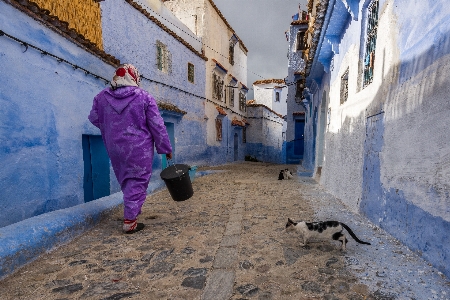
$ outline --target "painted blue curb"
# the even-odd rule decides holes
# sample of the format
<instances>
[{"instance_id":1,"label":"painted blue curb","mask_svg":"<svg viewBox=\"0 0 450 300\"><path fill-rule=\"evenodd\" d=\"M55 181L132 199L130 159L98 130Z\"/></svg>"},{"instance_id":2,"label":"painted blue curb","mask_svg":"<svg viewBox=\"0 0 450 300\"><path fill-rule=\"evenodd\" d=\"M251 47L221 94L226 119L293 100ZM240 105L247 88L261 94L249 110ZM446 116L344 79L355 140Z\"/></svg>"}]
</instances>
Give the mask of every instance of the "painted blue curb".
<instances>
[{"instance_id":1,"label":"painted blue curb","mask_svg":"<svg viewBox=\"0 0 450 300\"><path fill-rule=\"evenodd\" d=\"M298 176L307 177L311 177L313 176L313 172L311 171L303 172L299 172L298 170L297 174Z\"/></svg>"},{"instance_id":2,"label":"painted blue curb","mask_svg":"<svg viewBox=\"0 0 450 300\"><path fill-rule=\"evenodd\" d=\"M206 170L204 171L196 171L195 175L196 179L198 177L202 177L202 176L218 173L223 171L217 170L218 171L212 170Z\"/></svg>"},{"instance_id":3,"label":"painted blue curb","mask_svg":"<svg viewBox=\"0 0 450 300\"><path fill-rule=\"evenodd\" d=\"M119 192L87 203L85 203L72 207L51 212L31 218L0 228L0 279L12 273L24 265L31 262L47 251L48 251L59 245L66 243L99 223L104 216L123 203L123 192ZM152 193L165 186L161 179L150 182L147 193Z\"/></svg>"},{"instance_id":4,"label":"painted blue curb","mask_svg":"<svg viewBox=\"0 0 450 300\"><path fill-rule=\"evenodd\" d=\"M308 170L303 167L304 166L299 165L298 167L297 165L297 175L303 177L311 177L313 176L313 172L312 170Z\"/></svg>"},{"instance_id":5,"label":"painted blue curb","mask_svg":"<svg viewBox=\"0 0 450 300\"><path fill-rule=\"evenodd\" d=\"M42 254L58 246L68 242L80 235L97 224L114 209L123 203L123 192L119 192L87 203L85 203L72 207L51 212L31 218L0 228L0 279L4 278L20 268L36 259ZM147 195L166 187L164 183L159 177L158 174L155 174L147 190ZM194 177L199 177L215 173L218 171L197 171Z\"/></svg>"}]
</instances>

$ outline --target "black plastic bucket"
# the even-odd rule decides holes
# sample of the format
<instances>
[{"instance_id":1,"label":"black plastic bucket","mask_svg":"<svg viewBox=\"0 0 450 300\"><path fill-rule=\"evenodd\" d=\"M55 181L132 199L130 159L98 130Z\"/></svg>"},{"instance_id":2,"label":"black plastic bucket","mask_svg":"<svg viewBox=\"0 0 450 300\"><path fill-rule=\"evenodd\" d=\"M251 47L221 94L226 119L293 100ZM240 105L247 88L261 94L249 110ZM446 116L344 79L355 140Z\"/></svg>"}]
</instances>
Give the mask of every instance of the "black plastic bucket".
<instances>
[{"instance_id":1,"label":"black plastic bucket","mask_svg":"<svg viewBox=\"0 0 450 300\"><path fill-rule=\"evenodd\" d=\"M188 165L180 164L175 164L170 166L163 170L160 175L163 181L164 181L171 196L174 201L184 201L190 198L193 194L193 190L192 185L189 174L190 167Z\"/></svg>"}]
</instances>

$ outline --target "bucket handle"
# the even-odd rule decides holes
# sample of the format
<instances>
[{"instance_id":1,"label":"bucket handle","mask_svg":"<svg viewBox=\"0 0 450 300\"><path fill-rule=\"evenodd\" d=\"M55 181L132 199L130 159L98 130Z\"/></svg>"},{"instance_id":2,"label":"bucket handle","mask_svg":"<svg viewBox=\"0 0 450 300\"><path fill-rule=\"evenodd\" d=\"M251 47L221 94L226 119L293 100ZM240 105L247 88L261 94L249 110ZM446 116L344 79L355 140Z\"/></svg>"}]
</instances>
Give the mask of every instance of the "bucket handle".
<instances>
[{"instance_id":1,"label":"bucket handle","mask_svg":"<svg viewBox=\"0 0 450 300\"><path fill-rule=\"evenodd\" d=\"M178 174L178 170L175 163L174 163L172 159L167 159L168 166L170 166L170 161L172 164L173 167L174 165L177 174ZM182 180L181 176L179 176L180 181Z\"/></svg>"}]
</instances>

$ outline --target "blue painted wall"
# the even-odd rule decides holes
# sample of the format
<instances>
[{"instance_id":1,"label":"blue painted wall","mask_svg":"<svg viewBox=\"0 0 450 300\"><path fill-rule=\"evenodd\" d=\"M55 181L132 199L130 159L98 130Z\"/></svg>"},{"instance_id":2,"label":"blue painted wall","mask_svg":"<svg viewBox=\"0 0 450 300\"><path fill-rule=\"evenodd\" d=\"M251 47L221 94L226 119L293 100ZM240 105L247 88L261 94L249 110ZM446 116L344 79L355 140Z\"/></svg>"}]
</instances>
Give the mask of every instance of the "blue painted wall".
<instances>
[{"instance_id":1,"label":"blue painted wall","mask_svg":"<svg viewBox=\"0 0 450 300\"><path fill-rule=\"evenodd\" d=\"M265 106L250 106L247 108L248 118L250 124L247 128L247 132L246 155L249 155L257 159L258 161L282 164L286 163L286 149L285 142L283 139L283 125L285 125L284 120Z\"/></svg>"},{"instance_id":2,"label":"blue painted wall","mask_svg":"<svg viewBox=\"0 0 450 300\"><path fill-rule=\"evenodd\" d=\"M329 191L339 198L351 209L365 214L374 222L412 249L416 251L442 272L450 277L450 248L449 239L450 217L450 187L448 181L450 170L450 144L446 144L450 121L450 103L448 99L450 83L448 76L450 69L450 9L445 0L415 2L415 6L405 0L380 0L378 33L373 83L364 88L360 85L360 65L363 54L365 35L366 9L370 1L359 1L358 18L348 19L351 14L341 13L340 3L331 1L322 33L339 36L338 43L331 47L325 38L319 45L318 53L323 51L320 62L316 56L308 83L311 91L313 83L318 83L318 89L313 92L311 119L308 111L306 151L304 165L315 168L318 162L313 153L318 153L314 127L321 120L313 118L314 107L320 107L320 98L324 91L328 92L331 121L324 135L323 151L324 157L320 181ZM344 104L340 103L340 80L345 69L349 69L349 98Z\"/></svg>"},{"instance_id":3,"label":"blue painted wall","mask_svg":"<svg viewBox=\"0 0 450 300\"><path fill-rule=\"evenodd\" d=\"M174 123L176 151L175 155L176 163L183 163L191 165L204 165L209 164L216 159L206 155L199 155L207 152L206 137L206 122L203 118L205 101L201 99L169 87L173 86L193 94L203 97L205 96L205 61L187 48L172 36L152 22L133 7L124 1L106 1L101 3L102 13L102 31L105 51L117 57L123 62L129 62L135 65L143 76L170 86L166 86L143 79L141 87L147 90L157 101L168 102L187 112L182 118L175 118L165 117L165 121ZM156 42L158 41L164 44L171 55L172 65L171 72L165 73L158 69L156 61L157 54ZM193 63L195 71L194 83L188 82L187 77L188 63ZM160 156L153 166L160 167ZM129 18L124 16L133 16L133 23Z\"/></svg>"},{"instance_id":4,"label":"blue painted wall","mask_svg":"<svg viewBox=\"0 0 450 300\"><path fill-rule=\"evenodd\" d=\"M83 134L98 134L90 125L86 117L89 113L94 95L105 86L104 82L46 56L29 47L27 52L24 46L2 35L0 39L0 63L9 75L1 77L0 102L2 108L0 114L0 159L2 166L0 173L0 227L43 213L84 203L83 186L83 154L81 144ZM0 29L7 33L85 68L101 76L109 77L114 68L76 46L49 29L33 20L4 2L0 2Z\"/></svg>"},{"instance_id":5,"label":"blue painted wall","mask_svg":"<svg viewBox=\"0 0 450 300\"><path fill-rule=\"evenodd\" d=\"M22 45L2 35L0 39L0 62L5 70L11 70L8 75L1 78L0 101L2 106L0 122L0 158L4 166L0 172L0 228L34 216L84 203L83 177L84 171L82 135L100 135L99 131L87 119L95 95L105 87L105 82L84 73L39 52L29 47L27 51ZM176 162L192 165L220 164L230 160L230 155L222 155L227 152L226 143L217 151L206 146L206 122L203 117L205 104L203 97L205 93L205 61L184 46L172 36L155 25L127 3L106 1L101 3L105 51L121 60L135 64L144 76L199 96L194 96L160 84L143 80L142 87L147 90L159 101L168 102L187 112L184 116L162 113L165 121L174 123ZM4 2L0 2L0 29L5 32L107 79L111 77L115 68L91 54ZM156 67L156 39L166 44L172 55L172 74L162 74ZM187 62L195 64L195 82L190 84L187 80ZM110 193L121 191L113 172L110 170ZM155 154L153 178L160 176L161 157ZM239 159L244 160L245 148L241 146ZM137 23L127 23L131 19Z\"/></svg>"}]
</instances>

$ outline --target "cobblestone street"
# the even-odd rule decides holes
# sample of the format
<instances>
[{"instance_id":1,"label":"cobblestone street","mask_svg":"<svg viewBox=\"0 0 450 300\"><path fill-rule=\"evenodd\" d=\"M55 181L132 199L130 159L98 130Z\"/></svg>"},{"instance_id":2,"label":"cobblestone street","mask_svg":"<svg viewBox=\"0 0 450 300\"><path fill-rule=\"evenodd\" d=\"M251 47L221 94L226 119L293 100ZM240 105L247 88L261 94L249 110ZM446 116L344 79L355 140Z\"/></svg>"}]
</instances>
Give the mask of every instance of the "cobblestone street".
<instances>
[{"instance_id":1,"label":"cobblestone street","mask_svg":"<svg viewBox=\"0 0 450 300\"><path fill-rule=\"evenodd\" d=\"M193 183L194 195L191 199L179 203L172 200L166 189L148 196L140 221L147 225L144 230L132 235L121 233L122 209L118 209L99 225L69 243L41 257L0 282L0 299L215 299L349 299L353 300L374 299L450 299L450 286L447 278L429 266L419 257L361 216L351 214L311 178L297 176L292 166L245 162L199 170L215 170L213 174L196 178ZM340 252L340 243L333 241L315 241L301 248L299 238L293 233L286 233L284 229L288 217L298 221L338 220L347 223L361 240L371 242L371 246L358 244L350 236L346 252ZM295 177L291 180L277 180L279 169L290 167Z\"/></svg>"}]
</instances>

